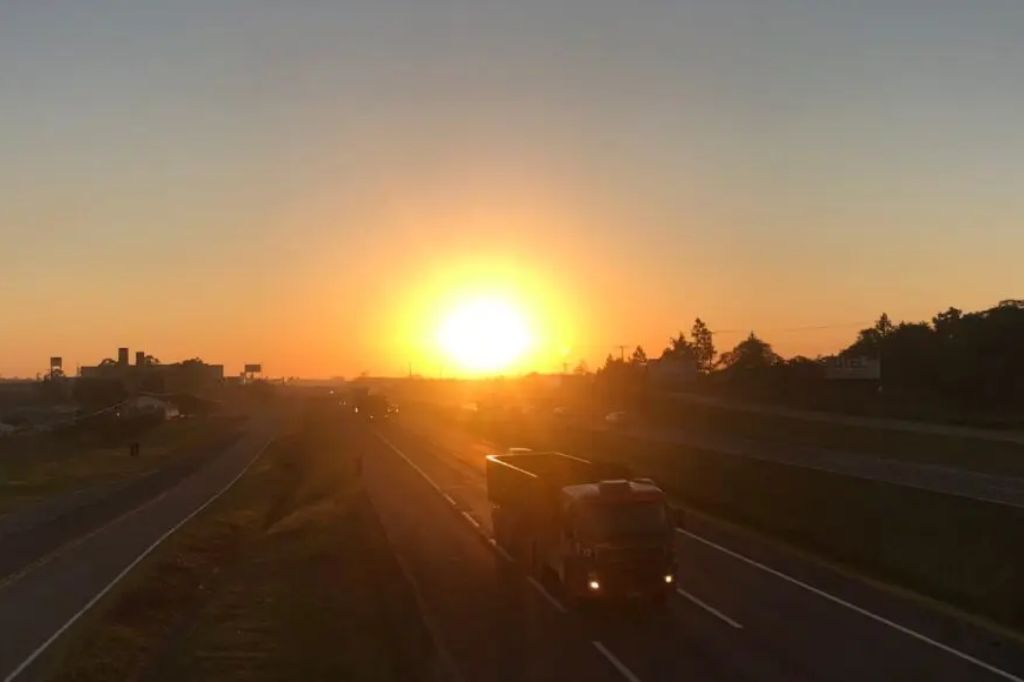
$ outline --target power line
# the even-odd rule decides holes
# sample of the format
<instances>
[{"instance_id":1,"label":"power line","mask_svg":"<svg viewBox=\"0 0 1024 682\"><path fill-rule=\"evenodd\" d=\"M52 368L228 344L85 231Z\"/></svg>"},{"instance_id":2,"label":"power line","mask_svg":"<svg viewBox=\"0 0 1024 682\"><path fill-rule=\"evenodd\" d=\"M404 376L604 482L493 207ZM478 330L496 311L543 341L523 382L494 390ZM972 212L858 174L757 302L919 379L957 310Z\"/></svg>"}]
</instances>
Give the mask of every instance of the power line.
<instances>
[{"instance_id":1,"label":"power line","mask_svg":"<svg viewBox=\"0 0 1024 682\"><path fill-rule=\"evenodd\" d=\"M863 321L818 325L813 325L793 327L774 327L762 328L762 331L769 333L809 331L869 326L874 323L872 320ZM718 329L710 331L714 334L747 333L752 329Z\"/></svg>"}]
</instances>

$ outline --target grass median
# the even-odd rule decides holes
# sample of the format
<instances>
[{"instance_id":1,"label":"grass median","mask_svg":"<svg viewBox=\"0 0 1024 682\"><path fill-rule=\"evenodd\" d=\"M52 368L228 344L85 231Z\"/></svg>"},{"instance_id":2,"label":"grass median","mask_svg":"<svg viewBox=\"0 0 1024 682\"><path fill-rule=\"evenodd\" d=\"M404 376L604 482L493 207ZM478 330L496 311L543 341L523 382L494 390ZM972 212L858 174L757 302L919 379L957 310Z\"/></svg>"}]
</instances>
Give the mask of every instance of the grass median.
<instances>
[{"instance_id":1,"label":"grass median","mask_svg":"<svg viewBox=\"0 0 1024 682\"><path fill-rule=\"evenodd\" d=\"M344 434L336 427L307 425L300 434L277 441L230 491L168 540L76 627L73 636L51 657L49 675L52 680L277 680L282 679L433 680L433 646L418 613L414 596L393 555L360 483Z\"/></svg>"}]
</instances>

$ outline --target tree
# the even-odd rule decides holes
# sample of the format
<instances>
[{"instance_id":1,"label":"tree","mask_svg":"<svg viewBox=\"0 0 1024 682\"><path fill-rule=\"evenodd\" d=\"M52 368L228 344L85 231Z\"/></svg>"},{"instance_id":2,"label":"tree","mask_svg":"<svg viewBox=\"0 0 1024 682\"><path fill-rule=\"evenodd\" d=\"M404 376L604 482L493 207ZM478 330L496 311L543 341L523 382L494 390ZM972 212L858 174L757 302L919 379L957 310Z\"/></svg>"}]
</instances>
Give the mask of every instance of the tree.
<instances>
[{"instance_id":1,"label":"tree","mask_svg":"<svg viewBox=\"0 0 1024 682\"><path fill-rule=\"evenodd\" d=\"M857 340L849 347L840 353L843 355L857 355L877 358L881 358L883 342L894 332L895 328L887 314L883 312L873 326L860 331Z\"/></svg>"},{"instance_id":2,"label":"tree","mask_svg":"<svg viewBox=\"0 0 1024 682\"><path fill-rule=\"evenodd\" d=\"M670 345L663 352L662 357L675 360L696 362L695 349L693 345L687 340L683 332L679 332L678 337L670 337L669 341Z\"/></svg>"},{"instance_id":3,"label":"tree","mask_svg":"<svg viewBox=\"0 0 1024 682\"><path fill-rule=\"evenodd\" d=\"M702 373L706 373L710 372L714 365L714 359L716 354L716 350L713 343L713 335L711 331L703 321L698 317L695 320L691 329L693 355L698 371Z\"/></svg>"},{"instance_id":4,"label":"tree","mask_svg":"<svg viewBox=\"0 0 1024 682\"><path fill-rule=\"evenodd\" d=\"M746 371L757 370L771 367L782 361L781 357L775 353L770 345L756 336L752 331L747 338L739 343L734 349L723 354L721 361L727 369L735 371Z\"/></svg>"},{"instance_id":5,"label":"tree","mask_svg":"<svg viewBox=\"0 0 1024 682\"><path fill-rule=\"evenodd\" d=\"M589 374L589 369L588 365L585 360L580 360L578 364L574 367L573 373L578 376L584 376Z\"/></svg>"},{"instance_id":6,"label":"tree","mask_svg":"<svg viewBox=\"0 0 1024 682\"><path fill-rule=\"evenodd\" d=\"M958 325L962 319L962 311L954 307L950 307L946 311L936 314L932 319L932 324L935 330L940 336L948 338L954 334Z\"/></svg>"},{"instance_id":7,"label":"tree","mask_svg":"<svg viewBox=\"0 0 1024 682\"><path fill-rule=\"evenodd\" d=\"M626 403L636 397L643 388L645 377L644 366L637 361L638 357L646 359L646 355L639 346L629 360L622 359L609 353L602 368L596 372L596 387L614 402L621 404Z\"/></svg>"},{"instance_id":8,"label":"tree","mask_svg":"<svg viewBox=\"0 0 1024 682\"><path fill-rule=\"evenodd\" d=\"M638 367L642 367L646 365L648 361L648 358L642 346L638 345L631 355L630 364Z\"/></svg>"},{"instance_id":9,"label":"tree","mask_svg":"<svg viewBox=\"0 0 1024 682\"><path fill-rule=\"evenodd\" d=\"M884 338L891 334L896 329L887 314L888 313L883 312L875 324L874 328L882 338Z\"/></svg>"}]
</instances>

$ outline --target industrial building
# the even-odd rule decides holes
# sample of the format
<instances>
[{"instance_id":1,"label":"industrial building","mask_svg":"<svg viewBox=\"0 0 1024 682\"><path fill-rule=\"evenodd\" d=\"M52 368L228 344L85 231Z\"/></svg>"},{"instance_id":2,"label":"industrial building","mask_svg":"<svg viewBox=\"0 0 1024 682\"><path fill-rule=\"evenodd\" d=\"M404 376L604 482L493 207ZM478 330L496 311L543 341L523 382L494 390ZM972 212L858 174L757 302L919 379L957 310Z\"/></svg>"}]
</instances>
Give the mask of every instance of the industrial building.
<instances>
[{"instance_id":1,"label":"industrial building","mask_svg":"<svg viewBox=\"0 0 1024 682\"><path fill-rule=\"evenodd\" d=\"M123 347L118 349L117 360L106 360L95 366L82 366L79 374L82 379L98 379L119 382L128 393L194 393L220 384L224 377L224 365L211 365L196 359L170 364L162 364L146 355L144 351L136 351L134 364L129 362L129 348Z\"/></svg>"}]
</instances>

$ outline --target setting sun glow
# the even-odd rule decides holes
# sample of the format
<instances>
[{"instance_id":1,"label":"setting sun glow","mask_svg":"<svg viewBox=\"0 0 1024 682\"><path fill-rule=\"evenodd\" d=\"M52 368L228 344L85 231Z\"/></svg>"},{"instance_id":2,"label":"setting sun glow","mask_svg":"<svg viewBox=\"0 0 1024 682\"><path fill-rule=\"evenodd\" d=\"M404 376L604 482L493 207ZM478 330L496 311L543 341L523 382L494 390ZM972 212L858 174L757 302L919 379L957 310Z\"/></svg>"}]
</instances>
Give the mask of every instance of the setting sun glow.
<instances>
[{"instance_id":1,"label":"setting sun glow","mask_svg":"<svg viewBox=\"0 0 1024 682\"><path fill-rule=\"evenodd\" d=\"M533 344L533 336L525 316L513 302L497 297L481 296L458 302L443 318L437 331L437 340L444 354L462 370L473 373L499 372L507 369L527 352Z\"/></svg>"}]
</instances>

